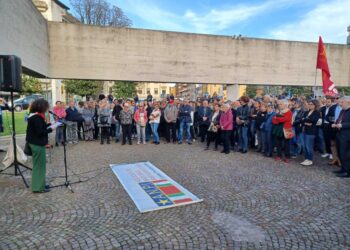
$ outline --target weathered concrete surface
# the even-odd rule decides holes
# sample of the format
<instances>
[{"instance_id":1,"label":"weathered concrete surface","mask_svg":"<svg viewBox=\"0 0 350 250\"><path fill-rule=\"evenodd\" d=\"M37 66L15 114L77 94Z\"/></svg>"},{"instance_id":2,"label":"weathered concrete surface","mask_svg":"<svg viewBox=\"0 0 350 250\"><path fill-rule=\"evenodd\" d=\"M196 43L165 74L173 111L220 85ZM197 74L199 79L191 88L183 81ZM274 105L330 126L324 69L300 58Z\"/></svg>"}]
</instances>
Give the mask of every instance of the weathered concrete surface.
<instances>
[{"instance_id":1,"label":"weathered concrete surface","mask_svg":"<svg viewBox=\"0 0 350 250\"><path fill-rule=\"evenodd\" d=\"M338 169L327 165L327 160L315 155L315 166L303 167L298 163L305 159L301 156L287 165L253 152L247 154L233 153L226 155L212 150L204 151L204 145L197 142L190 146L173 144L120 146L120 144L102 145L97 142L82 142L67 147L67 155L69 179L75 193L71 193L66 187L57 188L46 194L33 194L25 188L20 177L0 175L0 249L62 249L135 250L178 249L182 250L215 249L231 250L236 249L249 250L253 249L314 250L326 249L337 250L350 249L350 179L336 178L332 171ZM148 160L153 164L204 201L196 204L141 214L109 167L111 163L139 162ZM52 163L47 164L47 179L51 186L64 183L63 149L60 145L52 150ZM30 183L31 172L27 170L24 174ZM5 153L0 153L0 161L4 157ZM13 168L5 172L13 174ZM85 182L74 183L80 180Z\"/></svg>"},{"instance_id":2,"label":"weathered concrete surface","mask_svg":"<svg viewBox=\"0 0 350 250\"><path fill-rule=\"evenodd\" d=\"M29 69L35 73L45 76L49 76L49 54L48 35L47 22L32 3L32 1L26 0L0 0L0 54L6 55L7 54L13 54L19 56L22 60L22 64L25 68Z\"/></svg>"},{"instance_id":3,"label":"weathered concrete surface","mask_svg":"<svg viewBox=\"0 0 350 250\"><path fill-rule=\"evenodd\" d=\"M50 60L51 78L74 78L112 80L116 79L121 80L168 82L260 84L297 85L314 85L317 43L294 42L257 39L250 39L236 40L231 37L133 29L102 27L57 23L49 23ZM344 85L350 86L350 46L342 45L327 45L326 47L332 78L337 86ZM320 73L318 83L321 83Z\"/></svg>"},{"instance_id":4,"label":"weathered concrete surface","mask_svg":"<svg viewBox=\"0 0 350 250\"><path fill-rule=\"evenodd\" d=\"M24 67L49 78L59 78L113 80L125 80L159 82L212 83L241 84L303 85L314 85L317 44L313 43L252 39L235 40L230 37L134 29L102 27L60 23L47 23L30 0L0 0L0 54L15 54L21 58ZM327 51L332 78L337 86L350 86L350 46L342 45L327 45ZM321 82L321 78L319 73L318 86Z\"/></svg>"}]
</instances>

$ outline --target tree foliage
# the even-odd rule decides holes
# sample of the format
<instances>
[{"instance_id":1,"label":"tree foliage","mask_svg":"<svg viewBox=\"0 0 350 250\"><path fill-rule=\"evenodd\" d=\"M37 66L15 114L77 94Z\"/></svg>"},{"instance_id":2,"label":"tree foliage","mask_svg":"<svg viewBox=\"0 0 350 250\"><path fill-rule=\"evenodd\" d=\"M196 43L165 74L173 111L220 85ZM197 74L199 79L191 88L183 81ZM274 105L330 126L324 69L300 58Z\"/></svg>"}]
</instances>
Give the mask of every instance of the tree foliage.
<instances>
[{"instance_id":1,"label":"tree foliage","mask_svg":"<svg viewBox=\"0 0 350 250\"><path fill-rule=\"evenodd\" d=\"M274 96L284 95L285 96L309 96L313 94L312 89L311 87L307 86L264 86L263 89L263 94L268 94ZM245 95L249 96L251 98L255 98L257 93L257 90L262 87L261 86L255 85L247 85Z\"/></svg>"},{"instance_id":2,"label":"tree foliage","mask_svg":"<svg viewBox=\"0 0 350 250\"><path fill-rule=\"evenodd\" d=\"M286 87L284 88L284 92L286 96L290 95L291 96L312 96L313 94L313 92L312 87L306 86L289 86L291 87Z\"/></svg>"},{"instance_id":3,"label":"tree foliage","mask_svg":"<svg viewBox=\"0 0 350 250\"><path fill-rule=\"evenodd\" d=\"M63 83L65 85L65 89L68 94L73 94L81 96L86 96L97 95L100 90L101 90L101 86L103 83L99 81L87 80L64 80Z\"/></svg>"},{"instance_id":4,"label":"tree foliage","mask_svg":"<svg viewBox=\"0 0 350 250\"><path fill-rule=\"evenodd\" d=\"M338 92L343 95L348 95L346 96L350 95L350 87L337 87Z\"/></svg>"},{"instance_id":5,"label":"tree foliage","mask_svg":"<svg viewBox=\"0 0 350 250\"><path fill-rule=\"evenodd\" d=\"M69 0L73 8L74 13L81 23L86 24L92 25L107 26L124 27L128 27L132 26L132 22L125 14L122 9L114 5L112 5L105 0Z\"/></svg>"},{"instance_id":6,"label":"tree foliage","mask_svg":"<svg viewBox=\"0 0 350 250\"><path fill-rule=\"evenodd\" d=\"M22 89L21 93L28 95L38 93L43 93L42 87L42 83L38 79L30 76L24 75L22 77Z\"/></svg>"},{"instance_id":7,"label":"tree foliage","mask_svg":"<svg viewBox=\"0 0 350 250\"><path fill-rule=\"evenodd\" d=\"M136 90L137 84L137 83L129 81L115 81L113 88L113 91L114 97L119 98L132 98L136 95L137 89Z\"/></svg>"}]
</instances>

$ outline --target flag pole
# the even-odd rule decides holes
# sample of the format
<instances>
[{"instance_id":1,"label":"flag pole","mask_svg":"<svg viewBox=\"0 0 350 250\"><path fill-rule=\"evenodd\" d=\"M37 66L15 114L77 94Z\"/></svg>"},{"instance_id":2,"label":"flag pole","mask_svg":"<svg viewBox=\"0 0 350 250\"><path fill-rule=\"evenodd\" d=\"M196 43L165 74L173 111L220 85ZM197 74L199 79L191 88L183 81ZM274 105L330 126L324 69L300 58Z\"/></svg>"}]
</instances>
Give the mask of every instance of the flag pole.
<instances>
[{"instance_id":1,"label":"flag pole","mask_svg":"<svg viewBox=\"0 0 350 250\"><path fill-rule=\"evenodd\" d=\"M314 100L316 97L316 90L317 76L317 69L316 67L315 74L314 89L313 94L314 92Z\"/></svg>"}]
</instances>

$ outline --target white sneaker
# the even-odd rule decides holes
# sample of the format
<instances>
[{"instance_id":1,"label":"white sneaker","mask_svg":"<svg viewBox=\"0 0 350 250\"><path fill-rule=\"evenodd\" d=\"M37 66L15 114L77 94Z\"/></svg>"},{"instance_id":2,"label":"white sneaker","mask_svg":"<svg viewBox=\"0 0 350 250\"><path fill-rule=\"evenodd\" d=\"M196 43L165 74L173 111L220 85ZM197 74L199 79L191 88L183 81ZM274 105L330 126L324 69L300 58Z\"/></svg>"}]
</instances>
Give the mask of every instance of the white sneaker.
<instances>
[{"instance_id":1,"label":"white sneaker","mask_svg":"<svg viewBox=\"0 0 350 250\"><path fill-rule=\"evenodd\" d=\"M323 158L329 157L329 154L327 153L323 154L320 156Z\"/></svg>"},{"instance_id":2,"label":"white sneaker","mask_svg":"<svg viewBox=\"0 0 350 250\"><path fill-rule=\"evenodd\" d=\"M137 145L140 145L140 142L137 142Z\"/></svg>"},{"instance_id":3,"label":"white sneaker","mask_svg":"<svg viewBox=\"0 0 350 250\"><path fill-rule=\"evenodd\" d=\"M333 155L331 153L329 156L329 160L333 160Z\"/></svg>"},{"instance_id":4,"label":"white sneaker","mask_svg":"<svg viewBox=\"0 0 350 250\"><path fill-rule=\"evenodd\" d=\"M304 161L299 164L303 165L309 160L304 160Z\"/></svg>"},{"instance_id":5,"label":"white sneaker","mask_svg":"<svg viewBox=\"0 0 350 250\"><path fill-rule=\"evenodd\" d=\"M146 142L143 142L144 145L146 145Z\"/></svg>"},{"instance_id":6,"label":"white sneaker","mask_svg":"<svg viewBox=\"0 0 350 250\"><path fill-rule=\"evenodd\" d=\"M306 160L300 164L304 166L309 166L313 165L313 162L309 160Z\"/></svg>"}]
</instances>

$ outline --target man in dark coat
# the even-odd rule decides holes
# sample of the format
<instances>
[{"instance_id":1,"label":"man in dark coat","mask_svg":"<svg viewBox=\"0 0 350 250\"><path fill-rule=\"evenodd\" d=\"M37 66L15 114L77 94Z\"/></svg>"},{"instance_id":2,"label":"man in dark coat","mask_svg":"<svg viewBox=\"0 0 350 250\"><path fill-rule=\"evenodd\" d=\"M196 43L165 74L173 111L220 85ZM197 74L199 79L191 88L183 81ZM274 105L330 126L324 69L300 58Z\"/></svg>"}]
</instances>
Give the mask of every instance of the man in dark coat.
<instances>
[{"instance_id":1,"label":"man in dark coat","mask_svg":"<svg viewBox=\"0 0 350 250\"><path fill-rule=\"evenodd\" d=\"M208 102L209 101L205 100L202 102L202 106L199 107L198 112L198 117L199 133L201 138L201 142L203 142L205 141L205 137L207 133L210 123L209 118L211 115L212 111L210 107L208 106Z\"/></svg>"},{"instance_id":2,"label":"man in dark coat","mask_svg":"<svg viewBox=\"0 0 350 250\"><path fill-rule=\"evenodd\" d=\"M338 177L346 178L350 178L350 96L344 96L340 101L340 103L342 110L338 118L335 123L331 126L338 130L337 135L337 145L338 153L341 164L341 170L336 171Z\"/></svg>"},{"instance_id":3,"label":"man in dark coat","mask_svg":"<svg viewBox=\"0 0 350 250\"><path fill-rule=\"evenodd\" d=\"M334 113L336 105L334 105L334 102L332 97L327 97L326 101L326 105L324 106L320 109L322 121L322 127L324 138L326 148L326 152L330 157L330 159L333 159L331 148L331 142L333 138L335 141L335 135L331 126L334 122Z\"/></svg>"},{"instance_id":4,"label":"man in dark coat","mask_svg":"<svg viewBox=\"0 0 350 250\"><path fill-rule=\"evenodd\" d=\"M117 103L114 108L112 112L112 116L114 117L115 123L115 127L116 125L115 131L116 143L118 143L119 142L121 125L120 122L120 113L123 108L122 106L123 102L123 100L122 99L118 99Z\"/></svg>"}]
</instances>

